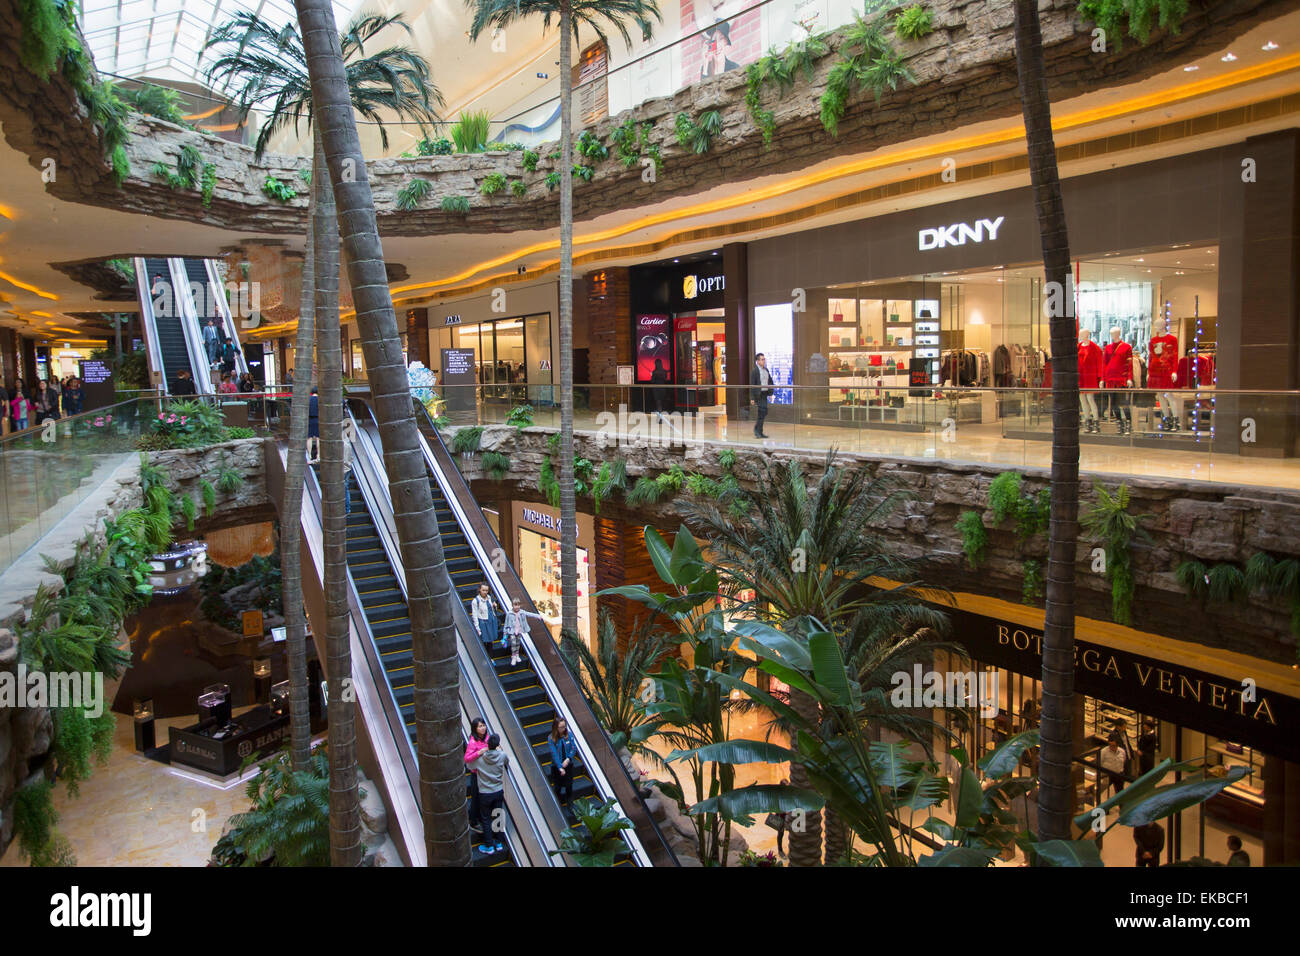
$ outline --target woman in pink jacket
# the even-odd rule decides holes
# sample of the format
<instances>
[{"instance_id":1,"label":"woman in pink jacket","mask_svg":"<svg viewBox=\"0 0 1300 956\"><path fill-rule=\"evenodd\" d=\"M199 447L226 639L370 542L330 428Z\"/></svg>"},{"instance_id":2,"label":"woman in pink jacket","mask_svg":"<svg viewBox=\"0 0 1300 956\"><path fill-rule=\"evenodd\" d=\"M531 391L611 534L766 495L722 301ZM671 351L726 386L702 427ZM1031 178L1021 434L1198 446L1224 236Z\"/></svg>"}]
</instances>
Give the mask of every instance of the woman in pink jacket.
<instances>
[{"instance_id":1,"label":"woman in pink jacket","mask_svg":"<svg viewBox=\"0 0 1300 956\"><path fill-rule=\"evenodd\" d=\"M471 733L466 745L464 759L470 773L470 813L471 827L476 830L480 829L475 825L479 818L478 809L478 783L475 763L482 754L487 750L489 733L487 724L482 717L474 719L471 726Z\"/></svg>"}]
</instances>

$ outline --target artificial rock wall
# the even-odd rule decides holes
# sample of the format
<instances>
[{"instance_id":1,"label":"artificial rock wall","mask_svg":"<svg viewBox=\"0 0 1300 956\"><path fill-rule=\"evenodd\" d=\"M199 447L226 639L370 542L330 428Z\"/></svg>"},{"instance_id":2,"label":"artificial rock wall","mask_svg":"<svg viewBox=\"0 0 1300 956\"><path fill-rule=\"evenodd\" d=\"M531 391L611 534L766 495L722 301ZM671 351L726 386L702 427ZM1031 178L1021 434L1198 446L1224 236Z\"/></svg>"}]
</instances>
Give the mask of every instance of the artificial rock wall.
<instances>
[{"instance_id":1,"label":"artificial rock wall","mask_svg":"<svg viewBox=\"0 0 1300 956\"><path fill-rule=\"evenodd\" d=\"M1260 550L1282 557L1300 556L1300 493L1205 483L1115 477L1102 481L1112 492L1123 481L1130 490L1129 512L1140 516L1152 543L1134 545L1133 561L1136 584L1132 628L1292 665L1298 658L1287 603L1256 598L1229 606L1189 598L1175 578L1175 570L1184 560L1243 563ZM1011 520L988 532L987 563L972 572L965 559L955 521L967 509L982 512L987 527L993 523L986 506L990 481L1007 468L845 454L844 460L890 481L906 497L879 530L898 555L920 562L924 582L954 591L977 593L1014 602L1022 601L1022 559ZM716 455L725 446L738 455L734 472L743 487L752 489L760 458L801 459L813 479L824 468L824 453L757 450L752 446L715 443L656 448L645 443L606 447L597 433L576 432L575 454L597 463L625 458L630 484L641 474L658 474L674 464L717 478L723 474ZM497 482L482 472L477 455L460 458L461 466L479 500L542 500L536 481L551 430L535 427L519 432L509 426L487 426L480 449L502 451L512 460L509 476ZM1100 621L1112 620L1110 584L1091 570L1094 542L1081 537L1077 550L1077 614ZM690 493L684 490L678 498L652 506L627 507L619 496L601 503L600 518L674 531L683 520L677 503ZM1023 469L1022 493L1034 493L1048 485L1046 469ZM1030 541L1027 552L1045 561L1045 534ZM579 498L578 510L591 513L591 499ZM1093 494L1085 477L1084 511Z\"/></svg>"}]
</instances>

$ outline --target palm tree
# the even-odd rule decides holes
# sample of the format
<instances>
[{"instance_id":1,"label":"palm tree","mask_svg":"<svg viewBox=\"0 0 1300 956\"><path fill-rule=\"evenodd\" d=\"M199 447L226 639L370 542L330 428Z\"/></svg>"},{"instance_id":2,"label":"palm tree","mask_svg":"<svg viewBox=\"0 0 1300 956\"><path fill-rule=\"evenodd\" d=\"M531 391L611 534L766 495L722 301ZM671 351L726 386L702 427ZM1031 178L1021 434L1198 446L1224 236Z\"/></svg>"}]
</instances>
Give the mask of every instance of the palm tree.
<instances>
[{"instance_id":1,"label":"palm tree","mask_svg":"<svg viewBox=\"0 0 1300 956\"><path fill-rule=\"evenodd\" d=\"M656 0L465 0L473 15L469 36L475 41L485 29L504 29L516 23L540 14L544 32L555 18L560 34L559 66L561 94L560 216L561 242L559 286L559 342L561 419L559 476L561 523L561 549L562 635L577 635L576 494L575 490L573 436L573 334L572 321L573 235L572 174L573 160L571 42L585 25L607 44L605 26L613 26L630 48L629 23L636 23L645 38L651 36L653 21L663 21Z\"/></svg>"},{"instance_id":2,"label":"palm tree","mask_svg":"<svg viewBox=\"0 0 1300 956\"><path fill-rule=\"evenodd\" d=\"M803 641L811 631L830 630L866 665L882 658L882 651L926 628L942 635L947 629L946 616L925 604L912 563L894 556L876 531L902 498L885 480L873 479L865 469L842 469L832 449L816 484L810 489L803 465L795 460L762 463L753 495L731 502L726 512L706 499L687 506L687 522L709 541L711 561L741 589L755 594L744 610L761 620L771 621ZM822 860L822 820L819 812L808 812L790 835L791 866L817 866ZM818 704L812 697L792 688L790 705L806 721L817 721ZM828 829L827 861L836 861L843 856L843 830L835 824ZM796 763L791 768L791 785L799 790L811 787L804 768ZM868 582L877 578L904 583L885 589L873 588Z\"/></svg>"},{"instance_id":3,"label":"palm tree","mask_svg":"<svg viewBox=\"0 0 1300 956\"><path fill-rule=\"evenodd\" d=\"M206 47L226 49L208 71L209 79L241 82L235 102L245 116L255 107L269 105L270 117L259 129L254 152L260 157L274 133L305 121L312 132L313 146L308 263L304 264L303 305L312 304L313 317L301 316L295 359L300 362L311 346L310 327L316 326L320 359L321 476L325 554L326 640L329 684L329 724L331 780L331 854L334 865L356 865L361 859L359 800L356 786L354 700L345 690L352 675L346 599L346 519L344 515L341 358L338 301L338 229L329 176L316 127L305 50L292 22L278 30L254 14L242 12L217 29ZM388 144L384 115L412 116L419 124L436 119L432 106L439 96L431 84L427 60L408 48L392 46L367 57L365 44L390 25L410 29L401 16L360 15L352 20L339 40L351 108L378 122L383 146ZM282 551L291 580L301 580L300 515L305 448L305 419L312 374L295 381L291 439L282 526ZM305 626L300 595L294 596L290 628L298 648L291 647L291 679L305 691ZM300 726L293 731L295 762L305 756L307 731ZM301 439L301 450L294 448L293 439Z\"/></svg>"},{"instance_id":4,"label":"palm tree","mask_svg":"<svg viewBox=\"0 0 1300 956\"><path fill-rule=\"evenodd\" d=\"M377 218L349 97L349 74L329 0L295 0L314 106L334 198L345 230L342 238L381 439L385 465L407 583L413 645L417 742L426 846L430 865L464 866L471 862L459 721L457 643L453 614L454 593L446 567L416 422L377 226Z\"/></svg>"}]
</instances>

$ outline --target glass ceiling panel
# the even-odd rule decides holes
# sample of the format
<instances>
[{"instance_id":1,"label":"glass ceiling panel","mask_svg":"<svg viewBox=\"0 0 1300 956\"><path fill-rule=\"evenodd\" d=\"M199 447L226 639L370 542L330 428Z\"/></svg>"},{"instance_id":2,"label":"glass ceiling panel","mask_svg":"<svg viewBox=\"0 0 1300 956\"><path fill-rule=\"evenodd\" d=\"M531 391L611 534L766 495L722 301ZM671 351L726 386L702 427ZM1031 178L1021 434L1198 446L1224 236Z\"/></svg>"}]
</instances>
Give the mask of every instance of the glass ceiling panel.
<instances>
[{"instance_id":1,"label":"glass ceiling panel","mask_svg":"<svg viewBox=\"0 0 1300 956\"><path fill-rule=\"evenodd\" d=\"M202 83L205 63L200 62L202 51L215 27L242 11L255 13L278 27L296 18L292 0L84 0L82 26L98 69L103 73L132 78L147 76L158 78ZM344 22L359 5L359 0L334 0L335 19Z\"/></svg>"}]
</instances>

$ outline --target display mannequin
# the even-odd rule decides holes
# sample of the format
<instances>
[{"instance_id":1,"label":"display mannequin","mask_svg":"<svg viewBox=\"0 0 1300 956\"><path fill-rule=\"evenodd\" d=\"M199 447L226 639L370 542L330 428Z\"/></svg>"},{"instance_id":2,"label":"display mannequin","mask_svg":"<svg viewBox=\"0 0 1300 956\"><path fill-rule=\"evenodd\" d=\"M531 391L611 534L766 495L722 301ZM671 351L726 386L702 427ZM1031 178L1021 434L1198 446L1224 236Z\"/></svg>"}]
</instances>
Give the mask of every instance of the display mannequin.
<instances>
[{"instance_id":1,"label":"display mannequin","mask_svg":"<svg viewBox=\"0 0 1300 956\"><path fill-rule=\"evenodd\" d=\"M1132 426L1127 390L1133 388L1133 349L1123 338L1122 329L1117 326L1110 330L1110 342L1103 351L1104 369L1103 378L1106 389L1110 414L1118 421L1120 435L1131 434Z\"/></svg>"},{"instance_id":2,"label":"display mannequin","mask_svg":"<svg viewBox=\"0 0 1300 956\"><path fill-rule=\"evenodd\" d=\"M1101 348L1093 342L1091 330L1087 328L1081 328L1079 332L1078 359L1080 399L1081 412L1083 413L1086 434L1101 433L1097 403L1097 389L1101 388L1104 371L1104 362Z\"/></svg>"},{"instance_id":3,"label":"display mannequin","mask_svg":"<svg viewBox=\"0 0 1300 956\"><path fill-rule=\"evenodd\" d=\"M1177 431L1181 429L1181 401L1168 390L1178 387L1179 381L1177 369L1178 361L1178 339L1171 333L1169 319L1165 318L1163 335L1153 335L1149 344L1148 385L1151 389L1160 390L1161 424L1165 431Z\"/></svg>"}]
</instances>

